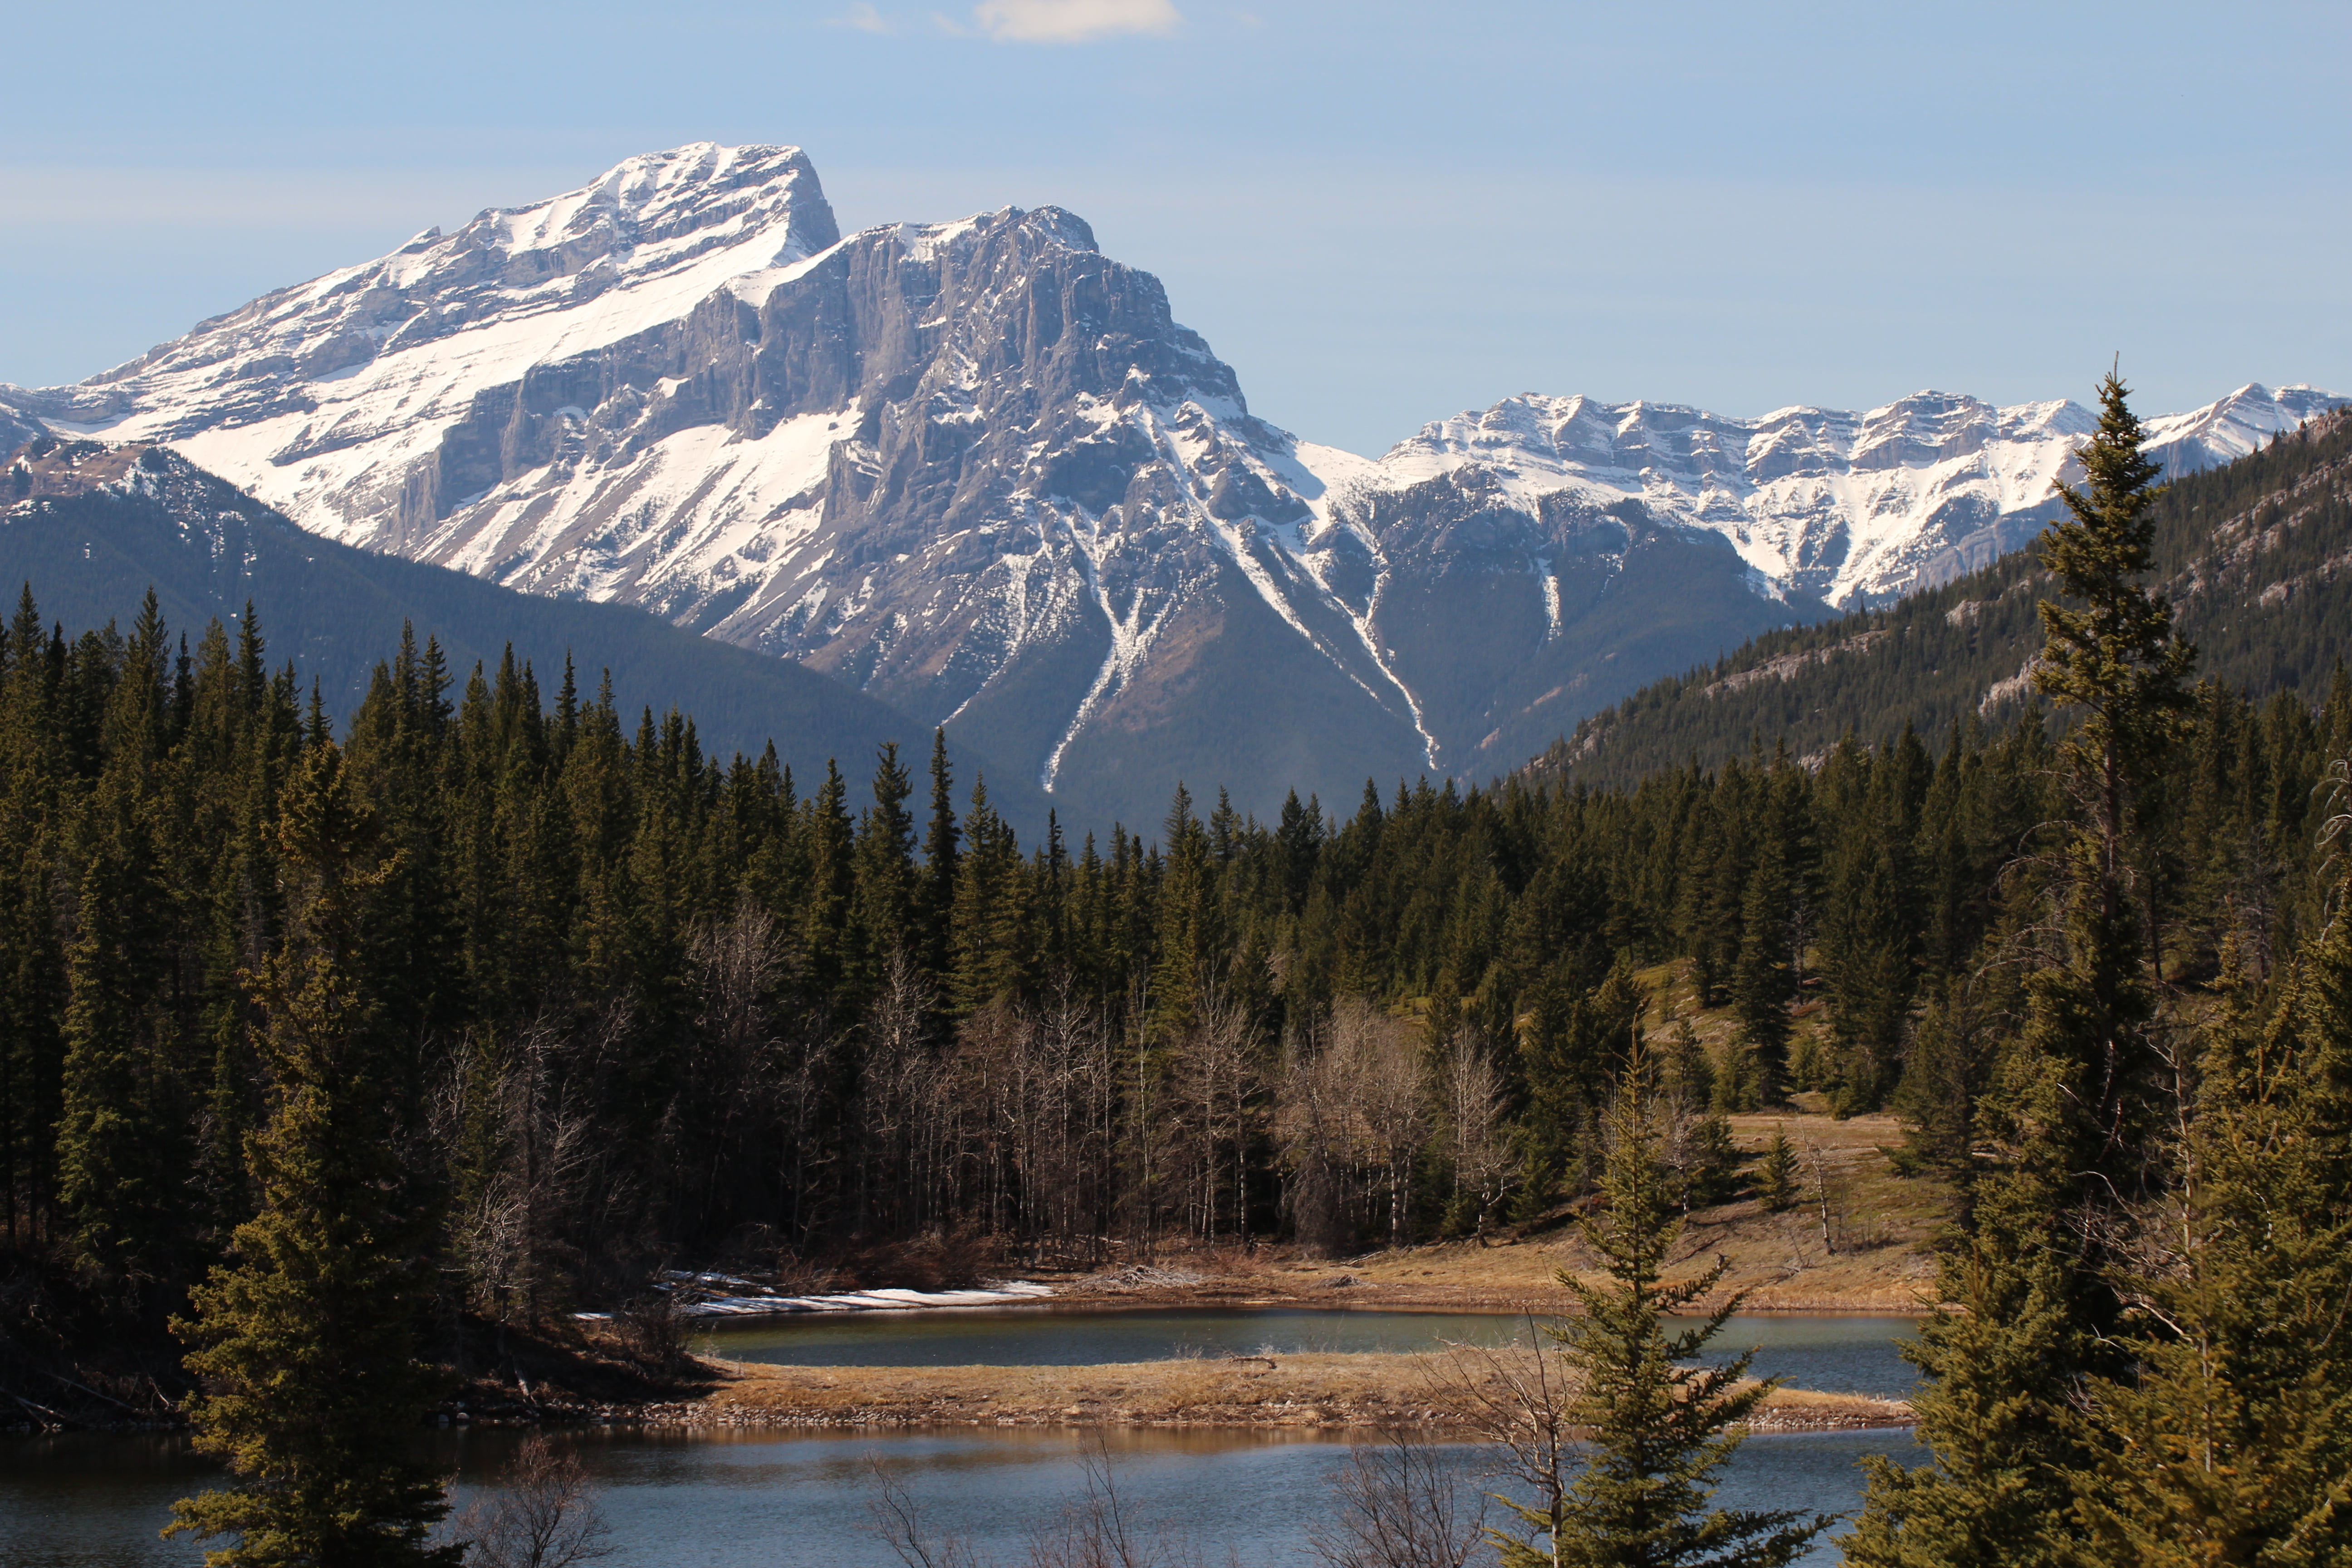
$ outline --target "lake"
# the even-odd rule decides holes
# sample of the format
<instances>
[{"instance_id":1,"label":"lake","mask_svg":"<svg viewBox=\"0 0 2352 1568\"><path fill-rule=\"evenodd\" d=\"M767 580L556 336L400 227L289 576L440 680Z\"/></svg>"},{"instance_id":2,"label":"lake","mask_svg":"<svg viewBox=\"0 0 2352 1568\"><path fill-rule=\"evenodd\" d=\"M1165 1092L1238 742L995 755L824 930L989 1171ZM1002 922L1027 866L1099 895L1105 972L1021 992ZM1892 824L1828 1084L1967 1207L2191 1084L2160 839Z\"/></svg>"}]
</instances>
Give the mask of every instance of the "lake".
<instances>
[{"instance_id":1,"label":"lake","mask_svg":"<svg viewBox=\"0 0 2352 1568\"><path fill-rule=\"evenodd\" d=\"M1019 1559L1027 1532L1048 1524L1082 1489L1081 1449L1094 1436L1056 1430L748 1432L597 1428L561 1433L594 1475L620 1550L612 1563L650 1568L763 1568L894 1563L866 1528L873 1459L889 1466L931 1520L1000 1562ZM706 1352L736 1359L815 1365L1092 1364L1198 1354L1423 1350L1445 1340L1487 1342L1527 1331L1526 1320L1501 1314L1293 1310L1021 1309L793 1319L725 1326L698 1342ZM174 1435L77 1434L0 1439L0 1568L155 1568L201 1563L199 1544L157 1539L173 1500L210 1484L217 1472ZM1326 1510L1328 1479L1347 1456L1345 1436L1295 1432L1135 1429L1103 1434L1120 1486L1146 1517L1179 1521L1205 1560L1297 1563L1307 1528ZM1910 1320L1880 1317L1748 1315L1733 1320L1718 1342L1731 1350L1757 1348L1756 1370L1800 1386L1879 1395L1907 1394L1914 1375L1894 1352ZM1719 1498L1726 1505L1846 1512L1859 1504L1863 1456L1920 1457L1907 1429L1754 1436L1740 1451ZM458 1480L458 1500L498 1475L520 1439L515 1432L452 1430L424 1438ZM1469 1480L1485 1465L1480 1449L1451 1444L1443 1450ZM1833 1563L1834 1547L1822 1546L1810 1562Z\"/></svg>"},{"instance_id":2,"label":"lake","mask_svg":"<svg viewBox=\"0 0 2352 1568\"><path fill-rule=\"evenodd\" d=\"M1514 1314L1299 1309L1085 1309L1042 1306L786 1318L726 1324L697 1337L698 1351L733 1360L797 1365L1084 1365L1161 1360L1188 1355L1426 1351L1447 1342L1490 1344L1528 1333L1527 1319ZM1883 1397L1906 1397L1917 1375L1896 1351L1916 1320L1890 1315L1745 1314L1731 1319L1712 1349L1724 1354L1755 1349L1754 1374L1782 1376L1790 1386Z\"/></svg>"},{"instance_id":3,"label":"lake","mask_svg":"<svg viewBox=\"0 0 2352 1568\"><path fill-rule=\"evenodd\" d=\"M594 1477L619 1549L612 1563L636 1568L890 1568L896 1561L866 1528L872 1459L887 1465L929 1519L1000 1563L1018 1559L1028 1531L1048 1524L1081 1489L1081 1434L1017 1429L980 1433L667 1434L602 1429L563 1434ZM215 1472L175 1437L89 1435L0 1440L0 1560L9 1568L176 1568L202 1562L196 1544L156 1538L173 1500L206 1484ZM1306 1531L1325 1510L1329 1478L1347 1457L1345 1440L1297 1434L1144 1430L1105 1435L1118 1486L1148 1521L1177 1521L1204 1560L1222 1563L1230 1550L1244 1563L1302 1563ZM1919 1453L1905 1429L1753 1436L1738 1454L1718 1500L1727 1505L1845 1511L1859 1503L1859 1459L1880 1453L1911 1462ZM494 1478L520 1438L509 1431L438 1434L434 1452L467 1483ZM1475 1447L1447 1447L1448 1460L1473 1482L1483 1463ZM1833 1563L1836 1549L1824 1543L1809 1562Z\"/></svg>"}]
</instances>

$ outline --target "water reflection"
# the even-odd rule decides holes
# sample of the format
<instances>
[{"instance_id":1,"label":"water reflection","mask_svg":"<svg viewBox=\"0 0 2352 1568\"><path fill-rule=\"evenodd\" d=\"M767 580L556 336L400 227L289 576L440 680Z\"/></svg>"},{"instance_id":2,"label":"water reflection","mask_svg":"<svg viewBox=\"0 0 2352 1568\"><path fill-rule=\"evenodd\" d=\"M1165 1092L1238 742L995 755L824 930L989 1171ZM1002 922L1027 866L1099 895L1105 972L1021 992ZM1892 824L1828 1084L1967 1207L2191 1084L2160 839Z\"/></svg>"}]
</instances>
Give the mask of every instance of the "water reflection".
<instances>
[{"instance_id":1,"label":"water reflection","mask_svg":"<svg viewBox=\"0 0 2352 1568\"><path fill-rule=\"evenodd\" d=\"M780 1568L794 1564L888 1566L894 1560L866 1529L870 1458L888 1463L929 1517L997 1561L1017 1560L1028 1532L1047 1523L1080 1489L1080 1435L1062 1432L668 1435L599 1430L564 1435L594 1478L615 1532L616 1562L650 1568ZM156 1539L173 1500L205 1484L212 1470L175 1438L83 1436L0 1441L0 1560L10 1568L144 1568L201 1563L200 1546ZM1173 1521L1209 1561L1297 1563L1307 1528L1325 1510L1329 1479L1345 1457L1344 1440L1317 1435L1127 1430L1107 1435L1120 1487L1145 1517ZM1919 1453L1905 1430L1753 1437L1741 1451L1720 1495L1726 1505L1842 1511L1859 1504L1861 1457L1886 1453L1911 1463ZM434 1450L459 1476L458 1500L498 1476L520 1439L517 1434L488 1431L438 1436ZM1454 1445L1447 1458L1468 1477L1482 1468L1479 1450ZM1823 1544L1809 1561L1833 1562L1835 1548Z\"/></svg>"},{"instance_id":2,"label":"water reflection","mask_svg":"<svg viewBox=\"0 0 2352 1568\"><path fill-rule=\"evenodd\" d=\"M1185 1354L1408 1352L1429 1350L1444 1341L1490 1344L1528 1333L1526 1319L1512 1314L1292 1309L1058 1309L1049 1307L783 1319L716 1329L700 1342L707 1352L740 1361L805 1365L1084 1365L1170 1359ZM1757 1375L1780 1375L1793 1387L1901 1398L1913 1388L1916 1373L1897 1355L1897 1342L1914 1323L1903 1317L1749 1314L1733 1318L1716 1343L1727 1354L1755 1348Z\"/></svg>"}]
</instances>

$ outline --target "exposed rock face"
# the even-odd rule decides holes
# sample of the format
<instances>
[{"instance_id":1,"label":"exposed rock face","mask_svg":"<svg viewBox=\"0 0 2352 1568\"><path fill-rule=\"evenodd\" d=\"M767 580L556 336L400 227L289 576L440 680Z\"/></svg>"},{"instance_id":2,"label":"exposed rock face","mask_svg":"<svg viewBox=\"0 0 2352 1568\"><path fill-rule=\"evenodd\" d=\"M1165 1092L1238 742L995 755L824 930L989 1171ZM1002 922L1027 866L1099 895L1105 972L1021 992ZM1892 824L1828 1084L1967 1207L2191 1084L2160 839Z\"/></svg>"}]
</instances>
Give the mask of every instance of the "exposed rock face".
<instances>
[{"instance_id":1,"label":"exposed rock face","mask_svg":"<svg viewBox=\"0 0 2352 1568\"><path fill-rule=\"evenodd\" d=\"M417 239L389 257L268 296L85 384L10 397L76 433L164 441L321 533L550 595L633 602L709 635L803 662L982 742L1086 817L1153 821L1176 778L1270 811L1288 786L1351 800L1366 777L1509 767L1599 705L1843 595L1885 594L2032 535L2053 476L2088 417L2067 403L2006 410L1930 394L1864 416L1800 409L1746 423L1676 407L1525 397L1433 426L1376 463L1298 441L1251 416L1232 371L1173 319L1159 281L1100 255L1085 223L1053 207L839 236L814 170L797 149L698 146L628 161L583 190ZM2182 437L2191 446L2260 426L2259 408Z\"/></svg>"},{"instance_id":2,"label":"exposed rock face","mask_svg":"<svg viewBox=\"0 0 2352 1568\"><path fill-rule=\"evenodd\" d=\"M2000 408L1972 398L1927 391L1863 414L1797 406L1746 421L1679 405L1528 395L1431 425L1380 460L1382 479L1396 487L1472 472L1528 510L1538 497L1574 496L1595 507L1638 500L1654 518L1717 532L1773 588L1841 603L1882 602L1918 586L1937 584L2031 541L2053 512L2053 481L2081 479L2071 454L2095 428L2095 416L2070 400ZM2149 420L2150 447L2172 478L2224 461L2347 400L2303 386L2271 392L2251 384L2199 411Z\"/></svg>"},{"instance_id":3,"label":"exposed rock face","mask_svg":"<svg viewBox=\"0 0 2352 1568\"><path fill-rule=\"evenodd\" d=\"M0 458L7 457L27 443L46 433L46 428L34 415L11 405L7 396L18 389L0 386Z\"/></svg>"}]
</instances>

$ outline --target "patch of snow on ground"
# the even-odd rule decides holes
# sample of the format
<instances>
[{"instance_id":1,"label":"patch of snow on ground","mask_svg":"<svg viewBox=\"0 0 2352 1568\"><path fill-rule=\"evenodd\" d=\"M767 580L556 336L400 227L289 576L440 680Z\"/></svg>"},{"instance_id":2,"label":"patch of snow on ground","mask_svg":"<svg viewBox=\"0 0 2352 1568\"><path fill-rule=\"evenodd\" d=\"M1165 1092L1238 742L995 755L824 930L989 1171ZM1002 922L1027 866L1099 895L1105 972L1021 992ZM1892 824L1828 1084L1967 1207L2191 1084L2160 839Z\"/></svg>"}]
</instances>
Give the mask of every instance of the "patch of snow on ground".
<instances>
[{"instance_id":1,"label":"patch of snow on ground","mask_svg":"<svg viewBox=\"0 0 2352 1568\"><path fill-rule=\"evenodd\" d=\"M715 1319L1011 1305L1055 1296L1053 1287L1024 1281L1006 1281L974 1289L930 1291L890 1289L804 1296L758 1294L716 1296L678 1304L679 1317ZM722 1287L750 1287L751 1282L725 1276L671 1273L658 1286L667 1292ZM608 1314L585 1312L574 1316L585 1320L603 1320Z\"/></svg>"}]
</instances>

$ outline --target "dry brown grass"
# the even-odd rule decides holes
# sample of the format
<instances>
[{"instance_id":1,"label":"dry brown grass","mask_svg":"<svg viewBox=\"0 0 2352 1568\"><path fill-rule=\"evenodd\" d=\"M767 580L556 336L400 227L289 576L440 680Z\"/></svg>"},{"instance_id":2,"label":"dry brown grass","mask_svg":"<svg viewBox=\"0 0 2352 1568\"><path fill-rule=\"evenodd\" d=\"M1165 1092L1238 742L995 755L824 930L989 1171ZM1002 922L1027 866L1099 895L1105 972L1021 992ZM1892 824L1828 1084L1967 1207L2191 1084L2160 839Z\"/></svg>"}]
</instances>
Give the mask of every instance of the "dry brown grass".
<instances>
[{"instance_id":1,"label":"dry brown grass","mask_svg":"<svg viewBox=\"0 0 2352 1568\"><path fill-rule=\"evenodd\" d=\"M1935 1180L1898 1177L1881 1148L1898 1144L1902 1131L1891 1117L1877 1114L1839 1121L1818 1110L1730 1117L1736 1142L1750 1154L1763 1150L1777 1128L1786 1132L1805 1167L1805 1202L1789 1211L1771 1215L1751 1199L1694 1212L1685 1224L1681 1251L1685 1268L1694 1271L1719 1254L1732 1263L1726 1289L1748 1291L1751 1310L1915 1313L1923 1310L1936 1279L1929 1243L1949 1212L1949 1191ZM1219 1281L1221 1298L1255 1287L1249 1299L1366 1308L1460 1307L1559 1309L1566 1295L1555 1278L1564 1268L1593 1279L1594 1258L1565 1215L1559 1225L1527 1235L1410 1247L1335 1262L1307 1259L1269 1260ZM1831 1194L1826 1232L1814 1183L1815 1155Z\"/></svg>"},{"instance_id":2,"label":"dry brown grass","mask_svg":"<svg viewBox=\"0 0 2352 1568\"><path fill-rule=\"evenodd\" d=\"M1735 1142L1746 1154L1759 1154L1780 1130L1796 1148L1803 1171L1804 1202L1776 1215L1749 1199L1691 1214L1683 1237L1683 1259L1694 1270L1719 1254L1732 1263L1726 1289L1748 1291L1750 1308L1767 1310L1917 1312L1930 1301L1936 1279L1930 1243L1951 1212L1952 1194L1939 1180L1899 1177L1885 1151L1901 1144L1904 1130L1889 1114L1833 1119L1818 1095L1802 1094L1790 1110L1730 1116ZM1256 1299L1360 1307L1558 1307L1565 1295L1555 1277L1563 1268L1588 1276L1594 1261L1565 1213L1546 1227L1492 1237L1489 1244L1449 1242L1381 1252L1340 1262L1265 1258L1218 1281L1223 1297L1255 1285ZM1658 966L1637 976L1654 996L1648 1024L1661 1036L1670 1016L1687 1016L1702 1043L1714 1052L1728 1047L1737 1026L1727 1011L1699 1012L1681 967ZM1827 1023L1817 1005L1799 1010L1800 1038ZM1818 1194L1825 1184L1829 1199L1826 1217Z\"/></svg>"},{"instance_id":3,"label":"dry brown grass","mask_svg":"<svg viewBox=\"0 0 2352 1568\"><path fill-rule=\"evenodd\" d=\"M1232 1360L1185 1360L1077 1367L1013 1366L814 1368L720 1363L719 1385L700 1401L630 1412L640 1419L722 1426L1079 1426L1467 1428L1474 1405L1460 1383L1427 1354L1294 1354ZM1900 1402L1783 1389L1770 1397L1755 1425L1761 1429L1810 1429L1908 1423L1910 1408Z\"/></svg>"}]
</instances>

